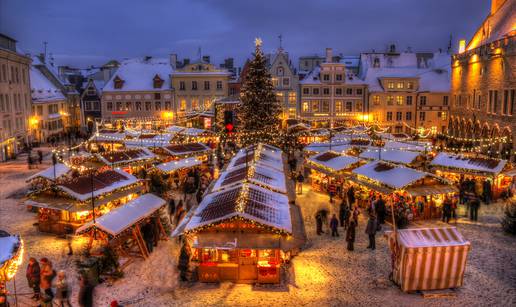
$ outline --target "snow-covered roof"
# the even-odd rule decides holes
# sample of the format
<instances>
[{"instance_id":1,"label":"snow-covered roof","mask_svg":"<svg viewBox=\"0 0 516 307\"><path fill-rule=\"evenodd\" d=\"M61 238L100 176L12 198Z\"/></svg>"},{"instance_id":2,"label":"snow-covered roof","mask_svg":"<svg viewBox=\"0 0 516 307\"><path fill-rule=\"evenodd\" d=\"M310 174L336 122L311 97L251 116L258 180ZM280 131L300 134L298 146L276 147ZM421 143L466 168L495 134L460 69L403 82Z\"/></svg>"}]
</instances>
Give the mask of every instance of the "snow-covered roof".
<instances>
[{"instance_id":1,"label":"snow-covered roof","mask_svg":"<svg viewBox=\"0 0 516 307\"><path fill-rule=\"evenodd\" d=\"M93 135L91 139L94 141L122 141L126 138L126 133L124 132L113 131L104 129L100 129L102 130L97 131L94 136Z\"/></svg>"},{"instance_id":2,"label":"snow-covered roof","mask_svg":"<svg viewBox=\"0 0 516 307\"><path fill-rule=\"evenodd\" d=\"M190 127L191 128L185 128L179 132L180 135L191 136L197 136L205 134L212 134L212 132L204 129L202 129Z\"/></svg>"},{"instance_id":3,"label":"snow-covered roof","mask_svg":"<svg viewBox=\"0 0 516 307\"><path fill-rule=\"evenodd\" d=\"M516 10L516 1L510 0L502 4L494 14L489 14L473 36L467 46L467 51L490 43L511 35L515 29L514 13Z\"/></svg>"},{"instance_id":4,"label":"snow-covered roof","mask_svg":"<svg viewBox=\"0 0 516 307\"><path fill-rule=\"evenodd\" d=\"M60 184L57 187L61 190L77 200L86 201L92 197L96 197L116 190L122 188L129 186L138 182L138 179L132 175L122 170L114 169L115 170L110 170L94 175L94 189L92 194L91 187L91 179L89 175L82 176L71 180L69 182Z\"/></svg>"},{"instance_id":5,"label":"snow-covered roof","mask_svg":"<svg viewBox=\"0 0 516 307\"><path fill-rule=\"evenodd\" d=\"M149 160L156 158L156 155L149 150L145 148L136 148L134 149L130 149L123 151L105 152L96 154L97 158L101 160L104 163L108 165L113 165L131 163L140 161Z\"/></svg>"},{"instance_id":6,"label":"snow-covered roof","mask_svg":"<svg viewBox=\"0 0 516 307\"><path fill-rule=\"evenodd\" d=\"M4 263L11 259L16 255L21 244L21 240L19 236L15 235L10 235L4 231L0 231L0 269Z\"/></svg>"},{"instance_id":7,"label":"snow-covered roof","mask_svg":"<svg viewBox=\"0 0 516 307\"><path fill-rule=\"evenodd\" d=\"M395 163L409 164L413 162L420 154L419 152L398 150L399 149L387 149L389 150L381 149L370 149L361 153L359 157L364 159L377 160L381 159L382 160Z\"/></svg>"},{"instance_id":8,"label":"snow-covered roof","mask_svg":"<svg viewBox=\"0 0 516 307\"><path fill-rule=\"evenodd\" d=\"M303 150L309 152L321 153L330 150L330 146L329 143L325 142L313 142L306 146ZM332 151L339 152L345 152L353 147L346 142L333 142L331 148Z\"/></svg>"},{"instance_id":9,"label":"snow-covered roof","mask_svg":"<svg viewBox=\"0 0 516 307\"><path fill-rule=\"evenodd\" d=\"M262 164L251 164L246 167L245 163L238 166L224 171L216 182L213 188L213 191L217 191L223 189L239 184L246 179L250 182L276 192L287 193L287 189L285 179L285 174L281 171L268 167Z\"/></svg>"},{"instance_id":10,"label":"snow-covered roof","mask_svg":"<svg viewBox=\"0 0 516 307\"><path fill-rule=\"evenodd\" d=\"M201 161L194 158L184 158L186 159L182 159L174 161L165 162L155 166L158 169L163 172L167 173L175 171L181 169L189 168L200 165L203 163Z\"/></svg>"},{"instance_id":11,"label":"snow-covered roof","mask_svg":"<svg viewBox=\"0 0 516 307\"><path fill-rule=\"evenodd\" d=\"M207 152L211 151L211 148L206 145L202 143L187 143L183 144L177 144L169 145L161 147L165 152L172 156L181 156L192 155L203 154Z\"/></svg>"},{"instance_id":12,"label":"snow-covered roof","mask_svg":"<svg viewBox=\"0 0 516 307\"><path fill-rule=\"evenodd\" d=\"M246 165L246 160L249 167L251 164L262 165L275 169L279 171L283 171L283 166L282 151L270 145L259 144L256 146L250 146L246 148L239 150L229 163L227 167L228 170L237 167L241 165Z\"/></svg>"},{"instance_id":13,"label":"snow-covered roof","mask_svg":"<svg viewBox=\"0 0 516 307\"><path fill-rule=\"evenodd\" d=\"M320 79L320 74L321 70L320 66L317 66L304 77L299 83L304 85L305 84L313 85L322 83ZM358 76L354 74L349 71L347 71L344 79L343 82L347 84L365 84L364 80L363 80Z\"/></svg>"},{"instance_id":14,"label":"snow-covered roof","mask_svg":"<svg viewBox=\"0 0 516 307\"><path fill-rule=\"evenodd\" d=\"M466 245L470 245L469 241L465 240L455 227L448 227L440 228L436 227L434 228L402 229L397 231L398 237L398 243L407 248L432 247L455 246Z\"/></svg>"},{"instance_id":15,"label":"snow-covered roof","mask_svg":"<svg viewBox=\"0 0 516 307\"><path fill-rule=\"evenodd\" d=\"M114 209L103 215L97 218L95 223L92 221L87 223L76 230L76 233L82 233L86 232L93 227L95 227L107 233L112 236L116 236L140 221L154 214L158 210L166 204L165 200L153 194L149 193L140 196L130 201L124 205Z\"/></svg>"},{"instance_id":16,"label":"snow-covered roof","mask_svg":"<svg viewBox=\"0 0 516 307\"><path fill-rule=\"evenodd\" d=\"M317 166L322 166L330 169L335 172L350 168L354 164L361 160L356 157L343 155L334 151L327 151L320 153L313 156L308 159L309 163L315 164Z\"/></svg>"},{"instance_id":17,"label":"snow-covered roof","mask_svg":"<svg viewBox=\"0 0 516 307\"><path fill-rule=\"evenodd\" d=\"M274 192L250 183L241 183L233 187L206 195L195 211L193 215L184 228L184 232L194 231L200 227L239 217L292 234L292 225L290 213L290 207L287 196L283 194Z\"/></svg>"},{"instance_id":18,"label":"snow-covered roof","mask_svg":"<svg viewBox=\"0 0 516 307\"><path fill-rule=\"evenodd\" d=\"M147 133L138 134L137 136L127 140L127 132L126 134L126 138L123 143L128 147L157 147L170 145L170 141L171 141L174 135L170 133L159 134L154 132L155 133L145 134Z\"/></svg>"},{"instance_id":19,"label":"snow-covered roof","mask_svg":"<svg viewBox=\"0 0 516 307\"><path fill-rule=\"evenodd\" d=\"M185 127L177 126L173 125L175 126L170 126L166 128L167 131L173 133L178 133L184 130L185 129L187 128Z\"/></svg>"},{"instance_id":20,"label":"snow-covered roof","mask_svg":"<svg viewBox=\"0 0 516 307\"><path fill-rule=\"evenodd\" d=\"M373 161L355 169L351 172L354 174L365 177L369 179L380 183L393 189L401 189L424 177L429 176L429 174L409 168L380 161Z\"/></svg>"},{"instance_id":21,"label":"snow-covered roof","mask_svg":"<svg viewBox=\"0 0 516 307\"><path fill-rule=\"evenodd\" d=\"M32 66L30 69L30 74L31 96L34 103L43 103L51 101L56 101L65 100L65 97L61 91L36 67Z\"/></svg>"},{"instance_id":22,"label":"snow-covered roof","mask_svg":"<svg viewBox=\"0 0 516 307\"><path fill-rule=\"evenodd\" d=\"M504 168L507 162L506 160L500 160L488 158L469 158L461 155L443 152L441 152L431 161L430 165L439 167L443 167L451 169L466 170L472 172L476 172L487 173L495 175L499 174Z\"/></svg>"},{"instance_id":23,"label":"snow-covered roof","mask_svg":"<svg viewBox=\"0 0 516 307\"><path fill-rule=\"evenodd\" d=\"M413 141L390 141L390 140L385 142L385 144L383 148L388 150L395 149L401 150L416 151L422 152L426 150L430 150L432 146L430 143Z\"/></svg>"},{"instance_id":24,"label":"snow-covered roof","mask_svg":"<svg viewBox=\"0 0 516 307\"><path fill-rule=\"evenodd\" d=\"M70 168L64 164L60 163L58 163L54 165L31 176L26 180L28 181L33 180L33 179L41 177L49 180L54 181L54 179L62 176L66 174L70 171ZM55 169L55 178L54 177L54 167Z\"/></svg>"},{"instance_id":25,"label":"snow-covered roof","mask_svg":"<svg viewBox=\"0 0 516 307\"><path fill-rule=\"evenodd\" d=\"M121 92L130 91L148 91L171 90L171 83L170 76L173 71L168 58L151 58L147 59L143 58L134 58L122 62L116 72L112 77L105 85L103 89L104 92L108 92L117 91ZM161 88L154 88L153 79L157 75L164 81ZM117 76L124 81L122 88L118 89L114 88L114 81Z\"/></svg>"}]
</instances>

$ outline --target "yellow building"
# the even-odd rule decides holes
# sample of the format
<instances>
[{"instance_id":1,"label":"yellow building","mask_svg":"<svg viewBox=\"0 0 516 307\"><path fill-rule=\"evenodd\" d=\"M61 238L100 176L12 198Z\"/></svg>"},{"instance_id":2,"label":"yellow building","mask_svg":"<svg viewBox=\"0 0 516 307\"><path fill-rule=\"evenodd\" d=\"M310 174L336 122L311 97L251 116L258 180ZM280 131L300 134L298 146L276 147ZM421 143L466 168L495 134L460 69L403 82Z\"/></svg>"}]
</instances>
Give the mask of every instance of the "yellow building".
<instances>
[{"instance_id":1,"label":"yellow building","mask_svg":"<svg viewBox=\"0 0 516 307\"><path fill-rule=\"evenodd\" d=\"M10 37L0 34L0 161L4 161L15 156L27 141L28 131L28 121L30 113L30 101L29 70L31 59L18 53L16 49L16 41Z\"/></svg>"},{"instance_id":2,"label":"yellow building","mask_svg":"<svg viewBox=\"0 0 516 307\"><path fill-rule=\"evenodd\" d=\"M482 23L467 45L462 40L459 52L453 56L452 63L451 90L451 113L449 125L449 133L457 142L473 141L474 151L483 152L489 155L505 158L513 157L516 149L516 127L515 110L516 80L515 76L516 70L516 25L515 20L516 0L493 0L490 13Z\"/></svg>"}]
</instances>

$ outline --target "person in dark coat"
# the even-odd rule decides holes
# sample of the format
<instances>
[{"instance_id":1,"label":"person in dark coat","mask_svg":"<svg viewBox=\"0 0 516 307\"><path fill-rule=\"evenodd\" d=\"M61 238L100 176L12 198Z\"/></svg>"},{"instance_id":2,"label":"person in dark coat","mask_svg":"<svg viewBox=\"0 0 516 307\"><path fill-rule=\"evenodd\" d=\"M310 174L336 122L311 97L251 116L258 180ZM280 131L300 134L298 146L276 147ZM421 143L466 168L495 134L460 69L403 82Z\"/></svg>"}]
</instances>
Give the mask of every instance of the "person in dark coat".
<instances>
[{"instance_id":1,"label":"person in dark coat","mask_svg":"<svg viewBox=\"0 0 516 307\"><path fill-rule=\"evenodd\" d=\"M180 277L181 281L186 281L188 280L187 275L189 268L190 257L191 255L190 249L186 243L183 243L183 245L181 249L178 264L178 269L180 272Z\"/></svg>"},{"instance_id":2,"label":"person in dark coat","mask_svg":"<svg viewBox=\"0 0 516 307\"><path fill-rule=\"evenodd\" d=\"M368 235L369 239L369 244L367 248L372 248L370 249L375 250L375 236L377 231L378 223L376 217L374 213L371 213L367 224L365 232Z\"/></svg>"},{"instance_id":3,"label":"person in dark coat","mask_svg":"<svg viewBox=\"0 0 516 307\"><path fill-rule=\"evenodd\" d=\"M150 253L153 251L154 243L154 234L152 222L149 222L143 226L142 229L144 241L145 241L148 252Z\"/></svg>"},{"instance_id":4,"label":"person in dark coat","mask_svg":"<svg viewBox=\"0 0 516 307\"><path fill-rule=\"evenodd\" d=\"M347 191L347 197L349 206L352 206L354 204L355 200L355 192L353 186L351 186Z\"/></svg>"},{"instance_id":5,"label":"person in dark coat","mask_svg":"<svg viewBox=\"0 0 516 307\"><path fill-rule=\"evenodd\" d=\"M302 185L304 181L304 177L302 173L303 172L299 172L299 173L296 178L297 182L297 194L302 194Z\"/></svg>"},{"instance_id":6,"label":"person in dark coat","mask_svg":"<svg viewBox=\"0 0 516 307\"><path fill-rule=\"evenodd\" d=\"M92 307L93 305L93 288L90 284L85 276L81 276L80 279L80 287L78 295L78 300L79 306L84 307Z\"/></svg>"},{"instance_id":7,"label":"person in dark coat","mask_svg":"<svg viewBox=\"0 0 516 307\"><path fill-rule=\"evenodd\" d=\"M330 221L331 236L334 237L336 236L337 237L339 236L338 229L339 222L335 214L334 213Z\"/></svg>"},{"instance_id":8,"label":"person in dark coat","mask_svg":"<svg viewBox=\"0 0 516 307\"><path fill-rule=\"evenodd\" d=\"M480 199L479 201L478 197L472 197L469 203L470 211L470 219L474 221L477 221L478 219L478 210L480 206Z\"/></svg>"},{"instance_id":9,"label":"person in dark coat","mask_svg":"<svg viewBox=\"0 0 516 307\"><path fill-rule=\"evenodd\" d=\"M320 212L316 214L316 231L317 235L320 235L324 233L322 229L323 225L323 217L321 213Z\"/></svg>"},{"instance_id":10,"label":"person in dark coat","mask_svg":"<svg viewBox=\"0 0 516 307\"><path fill-rule=\"evenodd\" d=\"M356 228L356 224L354 220L351 220L348 227L346 232L347 250L352 251L354 250L355 232Z\"/></svg>"},{"instance_id":11,"label":"person in dark coat","mask_svg":"<svg viewBox=\"0 0 516 307\"><path fill-rule=\"evenodd\" d=\"M342 201L340 205L339 212L339 214L340 226L346 228L349 222L349 208L346 202L347 201Z\"/></svg>"},{"instance_id":12,"label":"person in dark coat","mask_svg":"<svg viewBox=\"0 0 516 307\"><path fill-rule=\"evenodd\" d=\"M43 158L43 152L40 150L37 151L38 156L38 160L39 164L42 164Z\"/></svg>"},{"instance_id":13,"label":"person in dark coat","mask_svg":"<svg viewBox=\"0 0 516 307\"><path fill-rule=\"evenodd\" d=\"M490 204L492 196L492 192L491 185L490 181L486 179L483 183L483 193L484 201L486 204Z\"/></svg>"},{"instance_id":14,"label":"person in dark coat","mask_svg":"<svg viewBox=\"0 0 516 307\"><path fill-rule=\"evenodd\" d=\"M383 199L381 194L376 202L375 209L379 224L383 224L385 223L386 209L385 201Z\"/></svg>"},{"instance_id":15,"label":"person in dark coat","mask_svg":"<svg viewBox=\"0 0 516 307\"><path fill-rule=\"evenodd\" d=\"M40 272L40 268L39 264L35 258L31 257L28 264L26 272L26 277L30 288L33 289L34 294L32 298L34 299L38 299L40 295L40 277L41 279Z\"/></svg>"},{"instance_id":16,"label":"person in dark coat","mask_svg":"<svg viewBox=\"0 0 516 307\"><path fill-rule=\"evenodd\" d=\"M442 215L442 221L448 224L451 217L452 211L452 205L451 201L448 196L446 196L443 202Z\"/></svg>"}]
</instances>

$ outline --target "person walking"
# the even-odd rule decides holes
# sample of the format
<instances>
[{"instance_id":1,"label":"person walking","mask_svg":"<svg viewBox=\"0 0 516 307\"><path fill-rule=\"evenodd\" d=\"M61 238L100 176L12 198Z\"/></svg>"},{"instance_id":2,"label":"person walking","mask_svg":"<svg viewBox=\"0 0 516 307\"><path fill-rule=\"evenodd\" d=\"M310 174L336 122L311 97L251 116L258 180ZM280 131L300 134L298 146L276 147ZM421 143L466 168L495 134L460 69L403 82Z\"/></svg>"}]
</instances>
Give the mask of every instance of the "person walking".
<instances>
[{"instance_id":1,"label":"person walking","mask_svg":"<svg viewBox=\"0 0 516 307\"><path fill-rule=\"evenodd\" d=\"M469 204L470 210L470 219L473 221L477 221L478 219L478 210L480 206L480 201L478 197L472 197Z\"/></svg>"},{"instance_id":2,"label":"person walking","mask_svg":"<svg viewBox=\"0 0 516 307\"><path fill-rule=\"evenodd\" d=\"M338 229L339 222L335 214L334 213L330 221L331 235L333 237L337 237L339 236Z\"/></svg>"},{"instance_id":3,"label":"person walking","mask_svg":"<svg viewBox=\"0 0 516 307\"><path fill-rule=\"evenodd\" d=\"M451 201L449 197L447 196L445 196L445 198L443 202L442 217L442 221L446 223L449 223L450 217L451 217L452 207Z\"/></svg>"},{"instance_id":4,"label":"person walking","mask_svg":"<svg viewBox=\"0 0 516 307\"><path fill-rule=\"evenodd\" d=\"M371 212L370 216L369 217L365 232L368 235L369 239L369 244L367 248L369 248L373 250L375 250L375 237L378 227L378 223L375 214Z\"/></svg>"},{"instance_id":5,"label":"person walking","mask_svg":"<svg viewBox=\"0 0 516 307\"><path fill-rule=\"evenodd\" d=\"M359 210L358 205L354 207L353 212L353 220L355 224L355 228L358 224L358 216L360 215L360 211Z\"/></svg>"},{"instance_id":6,"label":"person walking","mask_svg":"<svg viewBox=\"0 0 516 307\"><path fill-rule=\"evenodd\" d=\"M37 150L38 158L39 165L40 164L42 164L43 158L43 152L41 150Z\"/></svg>"},{"instance_id":7,"label":"person walking","mask_svg":"<svg viewBox=\"0 0 516 307\"><path fill-rule=\"evenodd\" d=\"M53 268L52 264L46 257L40 259L41 266L40 281L40 287L46 295L52 298L54 297L54 295L51 288L52 282L56 274Z\"/></svg>"},{"instance_id":8,"label":"person walking","mask_svg":"<svg viewBox=\"0 0 516 307\"><path fill-rule=\"evenodd\" d=\"M356 228L356 224L354 220L351 220L348 227L346 232L347 250L349 251L353 251L354 249L354 245Z\"/></svg>"},{"instance_id":9,"label":"person walking","mask_svg":"<svg viewBox=\"0 0 516 307\"><path fill-rule=\"evenodd\" d=\"M297 194L302 195L302 191L303 189L302 185L304 181L304 177L302 173L303 172L299 172L296 179L297 181Z\"/></svg>"},{"instance_id":10,"label":"person walking","mask_svg":"<svg viewBox=\"0 0 516 307\"><path fill-rule=\"evenodd\" d=\"M348 204L350 207L354 204L355 200L355 192L353 186L350 186L346 193L347 195Z\"/></svg>"},{"instance_id":11,"label":"person walking","mask_svg":"<svg viewBox=\"0 0 516 307\"><path fill-rule=\"evenodd\" d=\"M89 282L86 277L81 275L79 279L79 283L80 287L78 295L78 303L80 307L93 307L93 288Z\"/></svg>"},{"instance_id":12,"label":"person walking","mask_svg":"<svg viewBox=\"0 0 516 307\"><path fill-rule=\"evenodd\" d=\"M71 307L71 305L69 299L70 293L68 284L65 273L62 269L61 271L58 272L55 287L56 285L56 290L55 301L59 307L64 307L65 305Z\"/></svg>"},{"instance_id":13,"label":"person walking","mask_svg":"<svg viewBox=\"0 0 516 307\"><path fill-rule=\"evenodd\" d=\"M487 178L483 183L483 191L484 201L486 204L486 205L490 204L492 197L492 190L490 181Z\"/></svg>"},{"instance_id":14,"label":"person walking","mask_svg":"<svg viewBox=\"0 0 516 307\"><path fill-rule=\"evenodd\" d=\"M321 213L319 211L316 215L315 220L316 218L316 231L317 235L320 235L324 233L323 229L322 231L323 223L323 218Z\"/></svg>"},{"instance_id":15,"label":"person walking","mask_svg":"<svg viewBox=\"0 0 516 307\"><path fill-rule=\"evenodd\" d=\"M379 197L377 201L376 202L375 209L379 224L383 224L385 223L386 209L386 204L384 199L383 201L382 195L379 195Z\"/></svg>"},{"instance_id":16,"label":"person walking","mask_svg":"<svg viewBox=\"0 0 516 307\"><path fill-rule=\"evenodd\" d=\"M339 216L340 226L346 228L349 222L349 208L346 201L344 200L343 200L340 205L339 212Z\"/></svg>"},{"instance_id":17,"label":"person walking","mask_svg":"<svg viewBox=\"0 0 516 307\"><path fill-rule=\"evenodd\" d=\"M39 299L40 293L40 267L38 262L35 258L31 257L29 260L28 265L26 271L26 276L28 283L29 287L33 290L34 294L31 299Z\"/></svg>"}]
</instances>

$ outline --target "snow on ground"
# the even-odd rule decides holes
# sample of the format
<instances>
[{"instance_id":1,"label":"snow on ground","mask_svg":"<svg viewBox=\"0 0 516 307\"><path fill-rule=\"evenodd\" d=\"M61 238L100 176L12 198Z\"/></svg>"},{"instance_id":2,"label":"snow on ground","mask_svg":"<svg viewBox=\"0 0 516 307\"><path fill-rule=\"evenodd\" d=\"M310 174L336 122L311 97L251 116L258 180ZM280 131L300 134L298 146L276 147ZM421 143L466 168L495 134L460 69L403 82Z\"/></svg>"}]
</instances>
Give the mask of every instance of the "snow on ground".
<instances>
[{"instance_id":1,"label":"snow on ground","mask_svg":"<svg viewBox=\"0 0 516 307\"><path fill-rule=\"evenodd\" d=\"M366 249L365 218L361 214L354 253L345 249L344 231L339 229L341 236L334 239L327 234L320 236L315 235L315 212L325 208L336 214L337 204L329 204L327 195L310 191L309 185L305 185L304 194L298 197L298 203L302 209L308 238L306 249L296 256L285 270L283 283L279 285L264 285L181 283L177 282L176 264L178 245L174 239L161 244L148 260L135 262L126 269L125 277L111 284L101 284L95 288L95 306L106 306L113 298L124 302L126 306L197 306L216 305L265 306L269 305L338 306L346 305L359 306L446 306L453 305L476 306L514 306L516 302L516 238L502 233L499 219L502 215L501 204L482 206L480 212L480 221L476 223L460 217L456 225L465 238L471 241L472 245L465 275L464 286L456 291L456 298L424 299L418 294L404 294L388 280L390 269L390 254L384 238L377 234L377 250L373 251ZM36 220L35 215L19 205L19 199L8 198L13 192L17 198L21 193L14 193L25 186L24 179L39 170L27 170L25 159L21 158L17 161L0 164L0 228L23 237L25 244L24 262L16 277L16 285L19 293L29 293L25 278L25 268L29 257L47 257L54 262L56 269L65 269L72 285L72 301L75 307L78 288L73 261L77 256L67 256L66 240L38 232L33 225ZM22 295L19 300L20 306L37 306L28 296ZM74 240L74 250L80 250L80 240ZM9 282L8 288L13 291L13 282Z\"/></svg>"}]
</instances>

